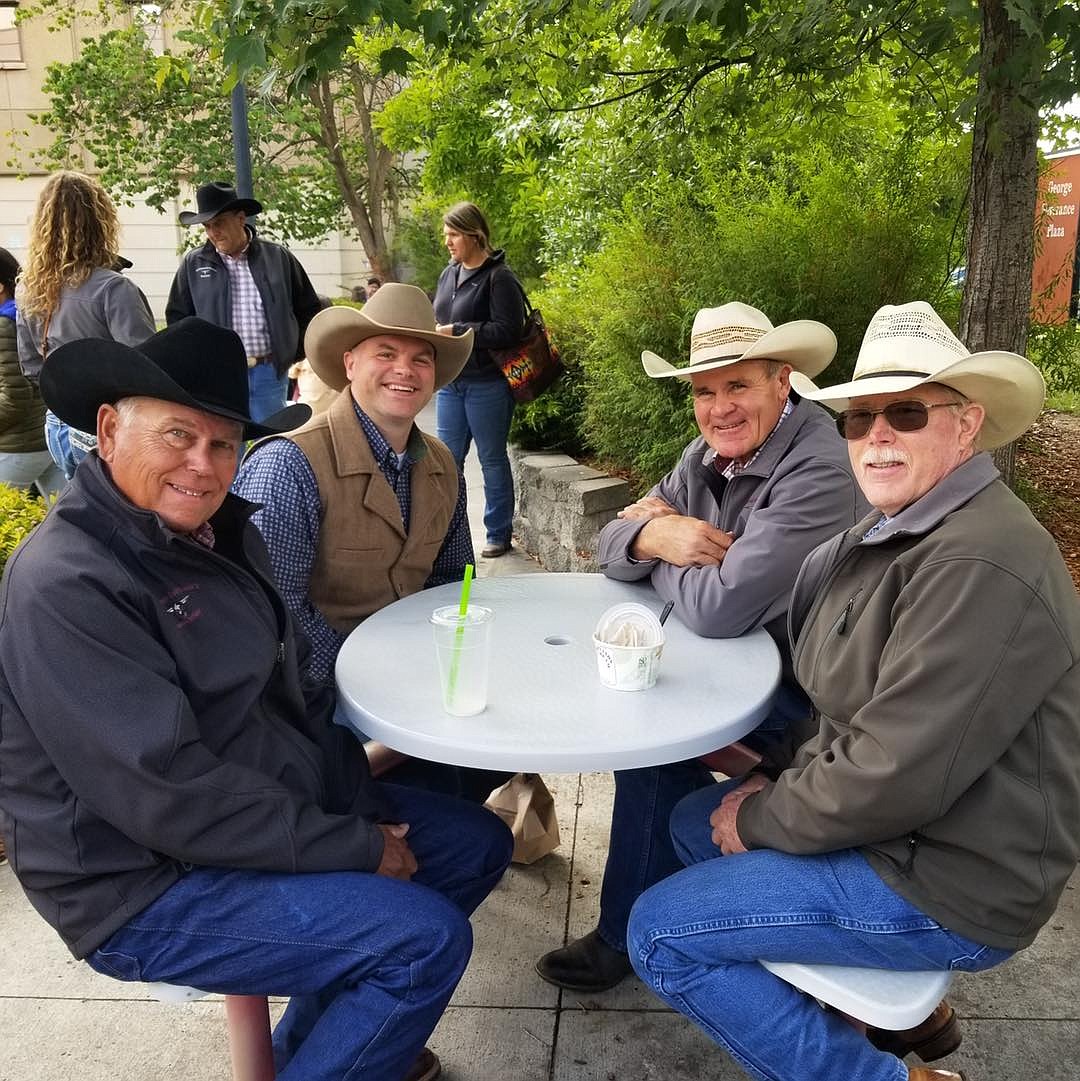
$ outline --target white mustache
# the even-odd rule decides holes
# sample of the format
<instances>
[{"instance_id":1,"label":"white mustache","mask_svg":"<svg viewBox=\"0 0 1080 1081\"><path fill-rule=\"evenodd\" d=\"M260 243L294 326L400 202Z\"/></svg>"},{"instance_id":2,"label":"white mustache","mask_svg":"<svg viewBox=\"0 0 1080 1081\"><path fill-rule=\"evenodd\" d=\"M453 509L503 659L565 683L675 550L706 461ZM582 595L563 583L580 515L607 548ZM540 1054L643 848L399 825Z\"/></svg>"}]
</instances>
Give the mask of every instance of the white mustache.
<instances>
[{"instance_id":1,"label":"white mustache","mask_svg":"<svg viewBox=\"0 0 1080 1081\"><path fill-rule=\"evenodd\" d=\"M860 466L879 465L908 464L910 459L907 453L897 448L882 448L868 447L860 457Z\"/></svg>"}]
</instances>

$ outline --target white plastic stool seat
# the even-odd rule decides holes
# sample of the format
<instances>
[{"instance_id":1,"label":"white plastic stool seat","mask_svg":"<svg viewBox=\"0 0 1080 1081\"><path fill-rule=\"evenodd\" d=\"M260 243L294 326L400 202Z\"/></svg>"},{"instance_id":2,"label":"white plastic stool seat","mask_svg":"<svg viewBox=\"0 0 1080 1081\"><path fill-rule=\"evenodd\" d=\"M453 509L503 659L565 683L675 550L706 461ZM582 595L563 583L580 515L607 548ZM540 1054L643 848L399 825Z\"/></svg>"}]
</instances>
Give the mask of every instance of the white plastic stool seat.
<instances>
[{"instance_id":1,"label":"white plastic stool seat","mask_svg":"<svg viewBox=\"0 0 1080 1081\"><path fill-rule=\"evenodd\" d=\"M952 980L950 971L927 971L909 972L828 965L762 961L762 965L770 972L822 1002L874 1027L896 1031L914 1027L926 1019L945 995Z\"/></svg>"},{"instance_id":2,"label":"white plastic stool seat","mask_svg":"<svg viewBox=\"0 0 1080 1081\"><path fill-rule=\"evenodd\" d=\"M157 982L145 985L150 996L155 1000L168 1003L178 1003L194 1001L207 996L208 992L190 987Z\"/></svg>"}]
</instances>

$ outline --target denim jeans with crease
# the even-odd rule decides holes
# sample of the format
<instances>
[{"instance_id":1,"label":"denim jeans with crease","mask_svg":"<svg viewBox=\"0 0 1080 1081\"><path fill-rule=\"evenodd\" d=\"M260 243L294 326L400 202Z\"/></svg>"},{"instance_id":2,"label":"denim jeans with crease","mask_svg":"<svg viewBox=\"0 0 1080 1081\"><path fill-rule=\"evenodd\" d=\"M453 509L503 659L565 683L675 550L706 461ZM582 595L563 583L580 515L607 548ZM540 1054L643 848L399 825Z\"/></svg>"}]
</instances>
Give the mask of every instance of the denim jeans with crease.
<instances>
[{"instance_id":1,"label":"denim jeans with crease","mask_svg":"<svg viewBox=\"0 0 1080 1081\"><path fill-rule=\"evenodd\" d=\"M628 933L629 957L639 975L661 999L690 1018L734 1058L750 1077L770 1081L906 1081L909 1072L900 1059L878 1050L855 1028L758 964L759 960L792 961L890 969L980 971L1003 962L1012 952L985 946L946 929L885 885L860 853L850 849L803 857L765 849L724 857L712 842L708 817L735 780L694 792L678 805L670 823L676 849L690 866L643 893L631 912Z\"/></svg>"},{"instance_id":2,"label":"denim jeans with crease","mask_svg":"<svg viewBox=\"0 0 1080 1081\"><path fill-rule=\"evenodd\" d=\"M697 789L715 784L711 773L698 759L685 762L614 772L615 793L607 857L602 885L598 932L601 939L614 950L625 951L627 921L634 902L644 890L684 867L672 844L669 823L672 812L679 801ZM807 716L811 707L803 692L794 686L781 684L767 717L743 742L752 748L785 730L791 723Z\"/></svg>"},{"instance_id":3,"label":"denim jeans with crease","mask_svg":"<svg viewBox=\"0 0 1080 1081\"><path fill-rule=\"evenodd\" d=\"M483 478L485 499L484 522L487 544L509 544L511 540L514 508L513 478L507 450L507 443L515 402L505 378L500 374L497 378L477 379L458 378L436 393L436 421L438 438L447 445L459 468L463 469L471 442L475 441Z\"/></svg>"},{"instance_id":4,"label":"denim jeans with crease","mask_svg":"<svg viewBox=\"0 0 1080 1081\"><path fill-rule=\"evenodd\" d=\"M288 374L277 376L273 362L264 362L248 369L249 397L249 416L256 422L261 421L285 408L288 385Z\"/></svg>"},{"instance_id":5,"label":"denim jeans with crease","mask_svg":"<svg viewBox=\"0 0 1080 1081\"><path fill-rule=\"evenodd\" d=\"M379 786L394 820L410 824L407 840L421 868L409 883L368 872L286 873L195 867L86 958L95 970L119 979L180 984L220 993L291 996L288 1006L273 1035L278 1081L401 1081L442 1014L466 966L472 942L468 916L498 882L511 858L511 832L491 811L447 797L383 783Z\"/></svg>"},{"instance_id":6,"label":"denim jeans with crease","mask_svg":"<svg viewBox=\"0 0 1080 1081\"><path fill-rule=\"evenodd\" d=\"M96 445L96 435L71 428L50 410L46 410L44 432L47 447L54 463L63 474L66 480L71 480L78 465Z\"/></svg>"}]
</instances>

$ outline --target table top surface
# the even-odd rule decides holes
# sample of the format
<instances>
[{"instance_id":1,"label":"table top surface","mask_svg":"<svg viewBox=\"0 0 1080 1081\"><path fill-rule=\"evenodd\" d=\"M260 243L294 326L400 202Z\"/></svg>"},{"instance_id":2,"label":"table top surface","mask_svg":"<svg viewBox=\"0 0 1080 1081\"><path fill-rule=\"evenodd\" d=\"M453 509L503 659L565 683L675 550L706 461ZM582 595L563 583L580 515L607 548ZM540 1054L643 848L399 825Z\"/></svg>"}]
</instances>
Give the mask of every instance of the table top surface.
<instances>
[{"instance_id":1,"label":"table top surface","mask_svg":"<svg viewBox=\"0 0 1080 1081\"><path fill-rule=\"evenodd\" d=\"M340 710L357 730L406 754L444 763L525 772L571 772L642 767L696 757L741 738L765 718L780 677L780 656L770 636L761 629L735 639L707 639L694 634L673 615L665 623L666 638L656 686L643 691L619 691L601 685L591 636L601 614L612 605L635 600L659 613L663 605L648 582L622 583L598 574L549 573L476 579L470 601L494 609L487 710L472 717L453 717L443 711L430 615L434 608L458 601L460 584L432 588L402 599L373 614L349 635L338 657L336 672Z\"/></svg>"}]
</instances>

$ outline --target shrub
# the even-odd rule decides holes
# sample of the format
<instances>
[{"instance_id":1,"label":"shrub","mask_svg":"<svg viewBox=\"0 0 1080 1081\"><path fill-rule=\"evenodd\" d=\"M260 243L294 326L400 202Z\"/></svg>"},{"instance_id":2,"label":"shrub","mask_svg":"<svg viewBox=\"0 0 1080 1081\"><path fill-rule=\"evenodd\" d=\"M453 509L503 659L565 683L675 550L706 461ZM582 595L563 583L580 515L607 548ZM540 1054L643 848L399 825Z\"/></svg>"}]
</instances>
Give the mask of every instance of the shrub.
<instances>
[{"instance_id":1,"label":"shrub","mask_svg":"<svg viewBox=\"0 0 1080 1081\"><path fill-rule=\"evenodd\" d=\"M1040 369L1046 381L1048 403L1060 408L1063 403L1073 401L1080 392L1080 328L1074 320L1058 326L1034 325L1030 329L1028 341L1028 356Z\"/></svg>"},{"instance_id":2,"label":"shrub","mask_svg":"<svg viewBox=\"0 0 1080 1081\"><path fill-rule=\"evenodd\" d=\"M44 517L48 508L43 501L22 490L0 483L0 572L2 572L8 559L19 544Z\"/></svg>"}]
</instances>

